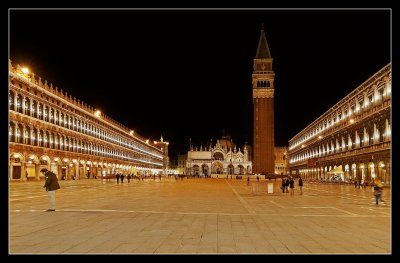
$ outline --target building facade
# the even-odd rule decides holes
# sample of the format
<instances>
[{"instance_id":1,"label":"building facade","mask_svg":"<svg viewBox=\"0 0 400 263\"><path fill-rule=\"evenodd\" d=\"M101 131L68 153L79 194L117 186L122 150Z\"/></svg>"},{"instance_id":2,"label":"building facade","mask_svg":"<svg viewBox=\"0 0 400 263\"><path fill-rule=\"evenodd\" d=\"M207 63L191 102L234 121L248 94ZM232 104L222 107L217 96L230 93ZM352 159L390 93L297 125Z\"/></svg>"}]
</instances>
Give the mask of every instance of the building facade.
<instances>
[{"instance_id":1,"label":"building facade","mask_svg":"<svg viewBox=\"0 0 400 263\"><path fill-rule=\"evenodd\" d=\"M243 175L252 173L252 162L248 160L248 150L246 146L244 146L243 152L235 146L235 145L228 135L220 140L218 140L215 146L210 145L208 149L204 148L201 146L199 150L192 147L190 151L188 151L186 163L187 175L206 177L212 174L230 174Z\"/></svg>"},{"instance_id":2,"label":"building facade","mask_svg":"<svg viewBox=\"0 0 400 263\"><path fill-rule=\"evenodd\" d=\"M46 168L54 172L62 179L77 179L87 177L99 177L113 176L116 172L142 174L156 174L165 171L168 160L168 142L153 143L128 128L61 90L38 77L18 65L14 67L10 61L9 66L9 180L39 180L42 176L39 172L41 168Z\"/></svg>"},{"instance_id":3,"label":"building facade","mask_svg":"<svg viewBox=\"0 0 400 263\"><path fill-rule=\"evenodd\" d=\"M334 177L344 181L371 181L375 178L379 178L386 184L390 184L391 160L391 64L388 64L359 86L295 136L289 142L289 164L291 172L300 174L303 178L309 178L329 180Z\"/></svg>"},{"instance_id":4,"label":"building facade","mask_svg":"<svg viewBox=\"0 0 400 263\"><path fill-rule=\"evenodd\" d=\"M252 85L253 91L253 142L254 140L253 147L254 151L253 158L253 169L254 173L274 173L275 168L274 161L274 80L275 74L272 68L272 64L273 60L271 56L265 34L264 29L262 28L256 56L253 63Z\"/></svg>"},{"instance_id":5,"label":"building facade","mask_svg":"<svg viewBox=\"0 0 400 263\"><path fill-rule=\"evenodd\" d=\"M187 170L186 168L187 154L178 154L177 165L177 172L180 174L186 174L186 170Z\"/></svg>"}]
</instances>

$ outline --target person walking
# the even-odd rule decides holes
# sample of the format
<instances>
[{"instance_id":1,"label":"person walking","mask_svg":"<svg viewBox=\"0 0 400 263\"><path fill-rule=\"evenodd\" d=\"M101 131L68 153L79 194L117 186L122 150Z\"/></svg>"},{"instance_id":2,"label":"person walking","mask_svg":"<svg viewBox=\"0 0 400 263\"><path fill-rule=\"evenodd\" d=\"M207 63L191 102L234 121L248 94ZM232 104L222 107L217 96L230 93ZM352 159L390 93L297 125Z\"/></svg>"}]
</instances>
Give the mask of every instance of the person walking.
<instances>
[{"instance_id":1,"label":"person walking","mask_svg":"<svg viewBox=\"0 0 400 263\"><path fill-rule=\"evenodd\" d=\"M290 184L290 180L288 176L286 179L285 186L285 192L288 193L289 193L288 189Z\"/></svg>"},{"instance_id":2,"label":"person walking","mask_svg":"<svg viewBox=\"0 0 400 263\"><path fill-rule=\"evenodd\" d=\"M282 178L281 189L282 189L282 193L286 192L285 191L286 185L286 179L284 178Z\"/></svg>"},{"instance_id":3,"label":"person walking","mask_svg":"<svg viewBox=\"0 0 400 263\"><path fill-rule=\"evenodd\" d=\"M291 177L289 183L290 191L290 195L293 196L294 194L294 181L293 177Z\"/></svg>"},{"instance_id":4,"label":"person walking","mask_svg":"<svg viewBox=\"0 0 400 263\"><path fill-rule=\"evenodd\" d=\"M374 183L375 184L374 189L374 194L376 201L376 205L379 205L379 199L381 202L385 202L382 198L382 194L383 186L381 182L379 181L381 180L376 179Z\"/></svg>"},{"instance_id":5,"label":"person walking","mask_svg":"<svg viewBox=\"0 0 400 263\"><path fill-rule=\"evenodd\" d=\"M303 183L302 178L300 177L299 176L299 180L298 184L300 191L300 195L304 194L303 193L302 191Z\"/></svg>"},{"instance_id":6,"label":"person walking","mask_svg":"<svg viewBox=\"0 0 400 263\"><path fill-rule=\"evenodd\" d=\"M120 175L119 173L116 173L117 185L119 183Z\"/></svg>"},{"instance_id":7,"label":"person walking","mask_svg":"<svg viewBox=\"0 0 400 263\"><path fill-rule=\"evenodd\" d=\"M44 189L45 187L47 192L48 192L50 204L50 208L44 211L48 212L55 211L55 194L56 190L60 189L60 185L59 185L57 176L52 172L48 170L45 168L44 168L39 171L45 175L45 183L43 187Z\"/></svg>"}]
</instances>

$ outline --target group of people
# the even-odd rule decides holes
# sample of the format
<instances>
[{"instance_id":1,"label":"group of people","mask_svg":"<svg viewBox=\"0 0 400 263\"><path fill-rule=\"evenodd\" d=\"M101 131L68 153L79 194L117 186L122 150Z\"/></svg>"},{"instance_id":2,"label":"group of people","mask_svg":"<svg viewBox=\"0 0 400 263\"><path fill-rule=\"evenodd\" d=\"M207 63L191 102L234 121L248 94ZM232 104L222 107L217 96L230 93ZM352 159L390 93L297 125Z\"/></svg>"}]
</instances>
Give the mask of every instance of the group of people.
<instances>
[{"instance_id":1,"label":"group of people","mask_svg":"<svg viewBox=\"0 0 400 263\"><path fill-rule=\"evenodd\" d=\"M294 183L295 185L294 178L290 176L289 177L283 178L282 179L282 186L281 184L282 193L288 193L289 191L288 187L289 189L290 187L290 195L294 195ZM302 193L303 181L301 177L300 176L298 183L298 184L300 191L300 195L302 195L303 191Z\"/></svg>"}]
</instances>

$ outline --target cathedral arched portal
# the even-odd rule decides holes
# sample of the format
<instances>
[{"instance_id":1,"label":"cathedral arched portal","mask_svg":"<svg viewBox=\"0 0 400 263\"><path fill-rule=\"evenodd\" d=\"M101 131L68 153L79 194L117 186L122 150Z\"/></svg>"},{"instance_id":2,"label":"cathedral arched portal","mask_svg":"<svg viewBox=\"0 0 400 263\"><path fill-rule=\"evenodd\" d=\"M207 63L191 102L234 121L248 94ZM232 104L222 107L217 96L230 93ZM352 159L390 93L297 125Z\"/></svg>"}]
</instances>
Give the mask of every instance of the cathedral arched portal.
<instances>
[{"instance_id":1,"label":"cathedral arched portal","mask_svg":"<svg viewBox=\"0 0 400 263\"><path fill-rule=\"evenodd\" d=\"M209 169L208 165L204 164L202 166L202 175L205 175L203 176L208 177L209 173Z\"/></svg>"},{"instance_id":2,"label":"cathedral arched portal","mask_svg":"<svg viewBox=\"0 0 400 263\"><path fill-rule=\"evenodd\" d=\"M231 164L229 165L228 166L228 173L230 174L234 174L234 172L235 170L233 165Z\"/></svg>"},{"instance_id":3,"label":"cathedral arched portal","mask_svg":"<svg viewBox=\"0 0 400 263\"><path fill-rule=\"evenodd\" d=\"M221 162L215 161L217 162L213 162L212 167L212 173L215 174L222 174L223 172L223 164Z\"/></svg>"},{"instance_id":4,"label":"cathedral arched portal","mask_svg":"<svg viewBox=\"0 0 400 263\"><path fill-rule=\"evenodd\" d=\"M214 153L213 158L216 160L224 160L224 157L222 153L218 151L219 152L216 152Z\"/></svg>"},{"instance_id":5,"label":"cathedral arched portal","mask_svg":"<svg viewBox=\"0 0 400 263\"><path fill-rule=\"evenodd\" d=\"M194 176L198 176L200 173L200 169L198 165L194 165L193 168L193 174Z\"/></svg>"},{"instance_id":6,"label":"cathedral arched portal","mask_svg":"<svg viewBox=\"0 0 400 263\"><path fill-rule=\"evenodd\" d=\"M239 170L239 174L242 175L244 174L244 167L242 165L238 165Z\"/></svg>"}]
</instances>

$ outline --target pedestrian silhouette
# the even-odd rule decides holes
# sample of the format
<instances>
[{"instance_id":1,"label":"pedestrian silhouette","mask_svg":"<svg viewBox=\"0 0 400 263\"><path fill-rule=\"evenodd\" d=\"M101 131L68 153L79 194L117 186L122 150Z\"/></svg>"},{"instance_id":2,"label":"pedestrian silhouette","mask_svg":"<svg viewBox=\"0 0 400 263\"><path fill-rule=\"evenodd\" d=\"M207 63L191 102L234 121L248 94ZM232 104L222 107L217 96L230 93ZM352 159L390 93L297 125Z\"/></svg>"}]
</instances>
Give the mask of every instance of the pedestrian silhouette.
<instances>
[{"instance_id":1,"label":"pedestrian silhouette","mask_svg":"<svg viewBox=\"0 0 400 263\"><path fill-rule=\"evenodd\" d=\"M59 185L57 176L52 172L44 168L39 171L45 175L45 183L43 187L47 189L45 190L48 192L50 204L50 208L46 210L47 212L54 211L55 211L55 194L56 190L60 189L60 185Z\"/></svg>"}]
</instances>

